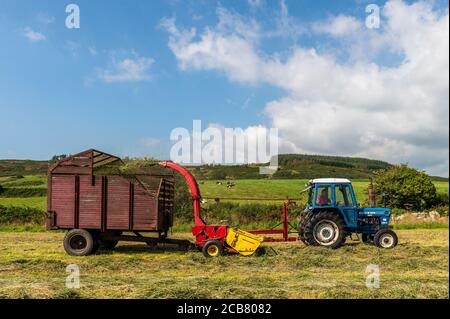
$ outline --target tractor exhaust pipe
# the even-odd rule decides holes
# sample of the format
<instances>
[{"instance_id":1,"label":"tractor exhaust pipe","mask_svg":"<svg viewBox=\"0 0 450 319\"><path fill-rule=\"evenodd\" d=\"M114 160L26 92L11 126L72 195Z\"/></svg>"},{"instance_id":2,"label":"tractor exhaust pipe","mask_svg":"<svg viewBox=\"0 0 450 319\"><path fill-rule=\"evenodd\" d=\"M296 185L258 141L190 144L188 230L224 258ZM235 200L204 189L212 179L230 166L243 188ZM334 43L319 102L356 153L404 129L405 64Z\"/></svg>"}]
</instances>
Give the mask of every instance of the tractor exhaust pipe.
<instances>
[{"instance_id":1,"label":"tractor exhaust pipe","mask_svg":"<svg viewBox=\"0 0 450 319\"><path fill-rule=\"evenodd\" d=\"M371 176L370 181L370 183L368 188L369 204L370 207L376 207L376 194L373 185L373 179Z\"/></svg>"}]
</instances>

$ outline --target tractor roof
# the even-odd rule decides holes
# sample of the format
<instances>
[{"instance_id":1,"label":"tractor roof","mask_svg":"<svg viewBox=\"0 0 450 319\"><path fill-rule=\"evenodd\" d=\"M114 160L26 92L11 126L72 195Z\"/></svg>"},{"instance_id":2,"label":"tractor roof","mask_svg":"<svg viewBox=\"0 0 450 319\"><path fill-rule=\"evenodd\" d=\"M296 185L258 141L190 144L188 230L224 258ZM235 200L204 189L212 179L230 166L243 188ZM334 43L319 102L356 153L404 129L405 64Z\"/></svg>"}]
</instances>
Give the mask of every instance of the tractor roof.
<instances>
[{"instance_id":1,"label":"tractor roof","mask_svg":"<svg viewBox=\"0 0 450 319\"><path fill-rule=\"evenodd\" d=\"M318 179L313 179L309 182L314 184L319 183L350 183L350 180L343 178L316 178Z\"/></svg>"}]
</instances>

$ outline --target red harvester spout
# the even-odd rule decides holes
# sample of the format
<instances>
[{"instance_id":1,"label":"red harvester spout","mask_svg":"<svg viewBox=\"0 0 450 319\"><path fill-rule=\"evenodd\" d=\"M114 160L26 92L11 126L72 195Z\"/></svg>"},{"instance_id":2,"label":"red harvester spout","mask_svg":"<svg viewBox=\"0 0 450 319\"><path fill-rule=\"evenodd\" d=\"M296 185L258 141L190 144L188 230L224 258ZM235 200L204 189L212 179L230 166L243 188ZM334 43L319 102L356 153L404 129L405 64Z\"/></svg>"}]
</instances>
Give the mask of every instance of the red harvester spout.
<instances>
[{"instance_id":1,"label":"red harvester spout","mask_svg":"<svg viewBox=\"0 0 450 319\"><path fill-rule=\"evenodd\" d=\"M192 196L193 201L194 219L196 226L205 226L206 224L202 218L200 212L200 204L201 196L198 184L195 178L188 170L176 163L168 161L160 162L159 165L170 168L180 173L184 177L189 188Z\"/></svg>"}]
</instances>

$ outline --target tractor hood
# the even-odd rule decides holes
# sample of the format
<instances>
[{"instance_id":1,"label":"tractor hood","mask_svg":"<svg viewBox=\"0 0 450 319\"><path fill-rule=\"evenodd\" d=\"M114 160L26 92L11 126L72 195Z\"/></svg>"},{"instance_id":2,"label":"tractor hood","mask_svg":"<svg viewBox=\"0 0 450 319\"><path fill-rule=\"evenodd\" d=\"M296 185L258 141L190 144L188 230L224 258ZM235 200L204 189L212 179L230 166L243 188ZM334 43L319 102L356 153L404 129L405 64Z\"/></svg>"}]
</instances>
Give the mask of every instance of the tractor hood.
<instances>
[{"instance_id":1,"label":"tractor hood","mask_svg":"<svg viewBox=\"0 0 450 319\"><path fill-rule=\"evenodd\" d=\"M388 216L391 214L391 210L390 208L386 208L382 207L384 208L362 208L360 211L360 215L373 216Z\"/></svg>"},{"instance_id":2,"label":"tractor hood","mask_svg":"<svg viewBox=\"0 0 450 319\"><path fill-rule=\"evenodd\" d=\"M391 214L391 209L389 208L361 208L359 212L359 216L362 217L376 217L380 218L380 222L382 225L386 225L390 223L389 222Z\"/></svg>"}]
</instances>

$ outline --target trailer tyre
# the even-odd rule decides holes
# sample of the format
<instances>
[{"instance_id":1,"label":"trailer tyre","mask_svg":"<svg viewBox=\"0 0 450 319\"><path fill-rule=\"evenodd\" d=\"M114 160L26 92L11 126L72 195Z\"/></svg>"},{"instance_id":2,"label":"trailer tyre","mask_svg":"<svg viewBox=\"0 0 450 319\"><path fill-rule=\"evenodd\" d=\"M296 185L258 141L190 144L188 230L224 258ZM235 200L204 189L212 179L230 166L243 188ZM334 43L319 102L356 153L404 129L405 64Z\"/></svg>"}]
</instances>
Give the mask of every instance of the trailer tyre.
<instances>
[{"instance_id":1,"label":"trailer tyre","mask_svg":"<svg viewBox=\"0 0 450 319\"><path fill-rule=\"evenodd\" d=\"M377 247L388 249L394 248L397 244L398 242L398 238L395 232L389 229L381 229L376 233L374 238L374 242Z\"/></svg>"},{"instance_id":2,"label":"trailer tyre","mask_svg":"<svg viewBox=\"0 0 450 319\"><path fill-rule=\"evenodd\" d=\"M211 240L211 241L206 242L202 249L203 255L206 257L217 257L223 255L223 246L220 241L215 240Z\"/></svg>"},{"instance_id":3,"label":"trailer tyre","mask_svg":"<svg viewBox=\"0 0 450 319\"><path fill-rule=\"evenodd\" d=\"M75 256L85 256L90 254L94 251L95 243L92 235L87 230L81 229L73 229L68 231L64 239L64 248L66 252L70 255Z\"/></svg>"}]
</instances>

